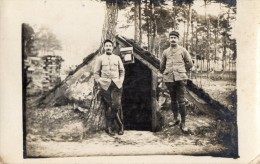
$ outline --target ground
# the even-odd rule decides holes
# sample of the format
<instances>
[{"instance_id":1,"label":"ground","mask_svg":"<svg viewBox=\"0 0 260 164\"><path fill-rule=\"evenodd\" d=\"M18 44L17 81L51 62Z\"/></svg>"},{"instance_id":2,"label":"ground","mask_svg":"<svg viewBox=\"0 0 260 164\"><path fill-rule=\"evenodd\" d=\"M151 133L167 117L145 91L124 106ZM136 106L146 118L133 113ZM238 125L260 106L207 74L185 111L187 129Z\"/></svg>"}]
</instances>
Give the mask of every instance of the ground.
<instances>
[{"instance_id":1,"label":"ground","mask_svg":"<svg viewBox=\"0 0 260 164\"><path fill-rule=\"evenodd\" d=\"M236 103L236 83L228 80L215 80L203 78L202 79L198 78L197 79L193 79L193 83L201 88L207 93L215 100L219 102L230 109L230 110L234 110L234 106Z\"/></svg>"},{"instance_id":2,"label":"ground","mask_svg":"<svg viewBox=\"0 0 260 164\"><path fill-rule=\"evenodd\" d=\"M225 144L219 137L219 128L217 131L217 121L213 118L202 115L196 116L189 112L187 119L187 125L191 129L191 134L185 134L180 130L178 126L172 126L172 116L171 111L162 111L163 115L168 115L165 119L165 124L162 131L158 132L126 130L124 135L121 136L117 135L113 137L107 135L104 131L92 134L84 133L84 120L80 118L82 113L75 112L73 108L69 106L63 106L65 107L58 108L40 109L32 110L32 113L38 113L36 119L28 119L28 124L30 124L27 129L27 155L30 157L50 157L73 156L102 155L152 154L195 154L216 155L225 156L225 152L230 152L229 148ZM46 118L50 118L48 124Z\"/></svg>"},{"instance_id":3,"label":"ground","mask_svg":"<svg viewBox=\"0 0 260 164\"><path fill-rule=\"evenodd\" d=\"M145 131L125 130L124 135L119 135L111 136L107 135L105 131L88 133L85 129L87 123L84 119L84 113L74 109L73 105L54 107L44 108L39 108L27 106L26 115L27 118L26 123L27 130L26 137L26 152L28 157L59 157L99 155L134 155L157 154L170 154L193 155L225 156L232 157L236 152L234 145L236 141L234 137L235 123L219 120L214 116L203 113L198 110L188 109L187 121L187 125L190 129L189 133L183 133L178 126L173 126L172 117L172 113L169 107L163 108L159 111L163 117L163 126L161 131L155 132ZM207 91L217 99L221 97L227 104L232 105L232 103L228 98L233 88L229 90L212 92L210 89L213 85L208 85L209 87L203 90ZM214 87L222 89L223 83L214 83ZM232 87L235 85L223 85L228 87Z\"/></svg>"}]
</instances>

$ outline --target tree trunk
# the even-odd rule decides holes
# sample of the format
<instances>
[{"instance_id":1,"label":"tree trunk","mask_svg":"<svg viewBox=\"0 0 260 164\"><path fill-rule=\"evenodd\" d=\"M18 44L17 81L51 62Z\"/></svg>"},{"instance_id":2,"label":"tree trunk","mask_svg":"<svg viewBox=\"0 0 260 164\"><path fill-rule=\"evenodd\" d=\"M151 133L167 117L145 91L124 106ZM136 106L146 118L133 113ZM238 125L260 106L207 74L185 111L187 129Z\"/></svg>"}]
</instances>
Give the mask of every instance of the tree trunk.
<instances>
[{"instance_id":1,"label":"tree trunk","mask_svg":"<svg viewBox=\"0 0 260 164\"><path fill-rule=\"evenodd\" d=\"M230 55L232 54L229 54L229 81L231 81L231 64Z\"/></svg>"},{"instance_id":2,"label":"tree trunk","mask_svg":"<svg viewBox=\"0 0 260 164\"><path fill-rule=\"evenodd\" d=\"M216 64L217 56L217 45L219 34L218 36L219 30L220 18L220 14L217 19L217 26L215 30L215 40L214 49L215 47L214 52L214 56L215 54L214 59L214 67L216 67L217 63ZM220 11L221 9L221 2L220 4Z\"/></svg>"},{"instance_id":3,"label":"tree trunk","mask_svg":"<svg viewBox=\"0 0 260 164\"><path fill-rule=\"evenodd\" d=\"M186 39L185 34L185 29L186 25L185 27L186 23L184 20L184 27L183 31L184 29L183 34L183 47L185 47L185 37Z\"/></svg>"},{"instance_id":4,"label":"tree trunk","mask_svg":"<svg viewBox=\"0 0 260 164\"><path fill-rule=\"evenodd\" d=\"M223 38L224 41L223 42L223 50L224 48L223 53L222 59L223 57L222 61L223 71L221 74L221 75L223 79L223 76L226 70L226 60L227 46L227 42L228 32L227 34L228 30L226 27ZM227 21L229 25L229 19L230 7L228 10L228 14Z\"/></svg>"},{"instance_id":5,"label":"tree trunk","mask_svg":"<svg viewBox=\"0 0 260 164\"><path fill-rule=\"evenodd\" d=\"M148 48L147 46L149 52L150 50L151 52L151 45L150 41L151 43L150 36L150 20L149 16L146 16L147 31L147 44ZM148 4L147 0L145 2L145 6L147 12L148 10Z\"/></svg>"},{"instance_id":6,"label":"tree trunk","mask_svg":"<svg viewBox=\"0 0 260 164\"><path fill-rule=\"evenodd\" d=\"M214 70L216 66L217 50L217 41L218 35L217 37L218 26L215 30L214 35L215 39L214 50Z\"/></svg>"},{"instance_id":7,"label":"tree trunk","mask_svg":"<svg viewBox=\"0 0 260 164\"><path fill-rule=\"evenodd\" d=\"M192 7L191 9L191 4L188 4L188 15L187 24L186 39L185 38L186 42L185 40L186 45L186 49L189 50L190 46L189 48L189 33L191 22L191 18L192 12L191 11Z\"/></svg>"},{"instance_id":8,"label":"tree trunk","mask_svg":"<svg viewBox=\"0 0 260 164\"><path fill-rule=\"evenodd\" d=\"M141 0L139 0L138 3L139 11L138 9L139 13L138 15L139 17L139 44L141 47L142 43L142 21L141 6Z\"/></svg>"},{"instance_id":9,"label":"tree trunk","mask_svg":"<svg viewBox=\"0 0 260 164\"><path fill-rule=\"evenodd\" d=\"M105 21L103 25L102 35L101 44L102 46L103 41L106 39L111 39L114 43L115 41L116 27L117 23L118 13L118 6L116 2L106 2L106 8Z\"/></svg>"},{"instance_id":10,"label":"tree trunk","mask_svg":"<svg viewBox=\"0 0 260 164\"><path fill-rule=\"evenodd\" d=\"M174 16L173 17L172 30L177 30L176 27L176 16L177 18L176 7L175 9L176 6L173 0L173 2L172 6L173 4L172 8Z\"/></svg>"},{"instance_id":11,"label":"tree trunk","mask_svg":"<svg viewBox=\"0 0 260 164\"><path fill-rule=\"evenodd\" d=\"M139 23L139 16L140 18L139 13L139 5L141 5L137 2L135 2L134 5L135 12L134 13L134 17L135 27L134 40L138 43L140 43L139 38L140 40L139 34L140 36L140 32L139 29L140 31L139 25L140 21Z\"/></svg>"},{"instance_id":12,"label":"tree trunk","mask_svg":"<svg viewBox=\"0 0 260 164\"><path fill-rule=\"evenodd\" d=\"M152 20L151 26L152 24L152 28L151 32L152 31L151 46L151 53L155 55L155 53L156 41L155 43L157 32L157 27L155 18L154 13L154 3L151 3L152 18L151 20Z\"/></svg>"},{"instance_id":13,"label":"tree trunk","mask_svg":"<svg viewBox=\"0 0 260 164\"><path fill-rule=\"evenodd\" d=\"M208 76L210 69L210 63L209 65L210 61L210 38L209 23L209 19L207 19L207 0L204 0L205 10L205 20L207 28L207 42L206 46L207 46L206 50L207 48L206 52L207 68L207 77L210 77Z\"/></svg>"},{"instance_id":14,"label":"tree trunk","mask_svg":"<svg viewBox=\"0 0 260 164\"><path fill-rule=\"evenodd\" d=\"M201 68L200 71L201 75L202 74L203 68L203 63L201 62L203 62L201 58L200 63Z\"/></svg>"},{"instance_id":15,"label":"tree trunk","mask_svg":"<svg viewBox=\"0 0 260 164\"><path fill-rule=\"evenodd\" d=\"M225 64L226 58L226 40L224 35L224 39L223 37L224 41L223 45L224 43L223 47L224 45L223 49L222 64L222 73L220 75L221 79L223 79L224 74L226 70L226 62Z\"/></svg>"}]
</instances>

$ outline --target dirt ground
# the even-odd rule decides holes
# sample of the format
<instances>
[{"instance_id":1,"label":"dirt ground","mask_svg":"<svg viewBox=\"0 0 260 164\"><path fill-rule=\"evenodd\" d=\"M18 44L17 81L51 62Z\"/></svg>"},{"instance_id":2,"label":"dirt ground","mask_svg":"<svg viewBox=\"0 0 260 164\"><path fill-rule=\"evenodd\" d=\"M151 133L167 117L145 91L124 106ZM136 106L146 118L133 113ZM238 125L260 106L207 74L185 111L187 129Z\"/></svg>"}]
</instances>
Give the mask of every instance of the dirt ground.
<instances>
[{"instance_id":1,"label":"dirt ground","mask_svg":"<svg viewBox=\"0 0 260 164\"><path fill-rule=\"evenodd\" d=\"M167 138L163 139L163 138L151 132L145 131L125 131L125 135L111 137L104 133L98 133L87 139L85 139L79 142L67 142L45 141L40 140L36 141L32 141L28 142L27 149L27 155L33 157L78 157L82 156L103 155L137 155L160 154L181 154L192 155L207 154L212 155L221 154L221 152L225 152L226 148L219 144L213 145L209 145L209 141L196 137L191 138L186 136L180 137L175 139L171 137L171 139Z\"/></svg>"},{"instance_id":2,"label":"dirt ground","mask_svg":"<svg viewBox=\"0 0 260 164\"><path fill-rule=\"evenodd\" d=\"M128 130L126 129L124 135L119 135L111 136L107 135L105 131L93 132L86 132L86 120L83 112L74 109L73 105L59 106L60 107L39 108L33 107L28 105L26 111L26 153L27 157L75 157L97 155L130 155L163 154L194 155L220 156L223 157L232 157L236 156L236 148L235 146L237 141L236 136L236 123L218 119L213 115L209 115L197 110L188 108L187 122L186 125L190 129L188 133L183 133L178 126L174 126L172 121L173 115L167 102L168 106L161 108L159 112L162 116L163 128L158 132ZM231 110L235 110L234 100L236 89L235 83L224 81L202 80L192 80L198 86L202 85L203 90L208 93L214 99L226 106ZM26 101L29 103L33 99Z\"/></svg>"},{"instance_id":3,"label":"dirt ground","mask_svg":"<svg viewBox=\"0 0 260 164\"><path fill-rule=\"evenodd\" d=\"M172 117L172 112L168 110L162 110L161 112L164 117L165 124L163 128L160 132L125 130L124 136L116 135L112 137L106 134L104 131L95 133L85 133L84 128L85 127L83 113L74 110L73 106L67 106L41 109L28 109L27 114L28 117L27 122L27 126L26 147L27 157L68 157L98 155L135 155L158 154L170 154L193 155L225 156L229 156L233 151L231 147L221 138L223 131L220 126L219 121L212 117L201 114L197 114L192 111L189 111L187 117L187 125L190 130L188 134L183 133L178 126L173 126ZM229 129L226 133L230 133Z\"/></svg>"}]
</instances>

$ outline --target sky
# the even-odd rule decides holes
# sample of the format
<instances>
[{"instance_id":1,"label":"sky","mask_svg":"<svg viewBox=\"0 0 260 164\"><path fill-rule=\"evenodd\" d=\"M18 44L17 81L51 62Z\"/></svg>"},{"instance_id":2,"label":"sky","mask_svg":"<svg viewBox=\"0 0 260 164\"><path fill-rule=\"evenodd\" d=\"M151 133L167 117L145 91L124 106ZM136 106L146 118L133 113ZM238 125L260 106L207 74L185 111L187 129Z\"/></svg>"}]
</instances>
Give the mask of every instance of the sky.
<instances>
[{"instance_id":1,"label":"sky","mask_svg":"<svg viewBox=\"0 0 260 164\"><path fill-rule=\"evenodd\" d=\"M66 65L77 65L81 64L84 57L93 52L96 51L100 44L101 36L105 13L105 4L95 1L79 1L81 0L69 1L64 0L56 1L38 1L37 0L30 5L34 5L34 10L29 10L24 12L25 18L24 22L29 24L37 30L40 26L45 26L49 28L57 37L61 41L63 50L56 53L61 56L66 60L61 64ZM26 8L26 4L20 7Z\"/></svg>"},{"instance_id":2,"label":"sky","mask_svg":"<svg viewBox=\"0 0 260 164\"><path fill-rule=\"evenodd\" d=\"M222 12L224 11L228 11L226 10L224 10L226 9L222 7L222 11L220 8L220 4L218 3L209 3L211 4L207 5L207 13L211 14L212 15L217 15ZM196 0L196 1L193 6L193 7L197 12L198 14L203 15L205 14L205 11L204 0ZM223 7L223 4L222 5Z\"/></svg>"},{"instance_id":3,"label":"sky","mask_svg":"<svg viewBox=\"0 0 260 164\"><path fill-rule=\"evenodd\" d=\"M105 9L106 7L104 2L99 2L95 0L49 0L26 0L21 3L20 8L23 12L24 23L28 23L36 29L41 26L45 26L49 28L57 37L61 41L63 49L62 51L57 52L57 55L61 55L65 61L61 64L64 66L78 65L82 63L83 58L84 58L89 54L97 50L100 44L102 31L105 15ZM132 22L130 28L126 29L119 28L117 32L120 34L133 39L134 33L134 27ZM204 5L203 0L196 0L193 8L200 14L204 14ZM209 5L207 11L209 14L216 15L220 12L219 8L219 4L213 4ZM127 12L127 10L120 10L118 20L118 27L126 23L125 15ZM28 5L34 6L28 10Z\"/></svg>"}]
</instances>

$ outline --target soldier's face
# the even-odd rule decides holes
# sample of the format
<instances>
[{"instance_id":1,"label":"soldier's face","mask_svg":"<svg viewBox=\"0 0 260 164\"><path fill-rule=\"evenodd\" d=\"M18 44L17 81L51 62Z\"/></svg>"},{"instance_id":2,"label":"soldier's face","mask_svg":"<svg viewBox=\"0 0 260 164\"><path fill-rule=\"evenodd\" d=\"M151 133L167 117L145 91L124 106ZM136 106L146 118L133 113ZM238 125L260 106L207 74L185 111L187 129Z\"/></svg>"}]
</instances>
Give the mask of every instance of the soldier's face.
<instances>
[{"instance_id":1,"label":"soldier's face","mask_svg":"<svg viewBox=\"0 0 260 164\"><path fill-rule=\"evenodd\" d=\"M174 35L170 35L169 38L170 44L173 45L177 45L177 44L179 40L179 38L178 37Z\"/></svg>"},{"instance_id":2,"label":"soldier's face","mask_svg":"<svg viewBox=\"0 0 260 164\"><path fill-rule=\"evenodd\" d=\"M104 49L107 55L108 54L112 54L113 46L114 45L110 42L106 42L104 45Z\"/></svg>"}]
</instances>

